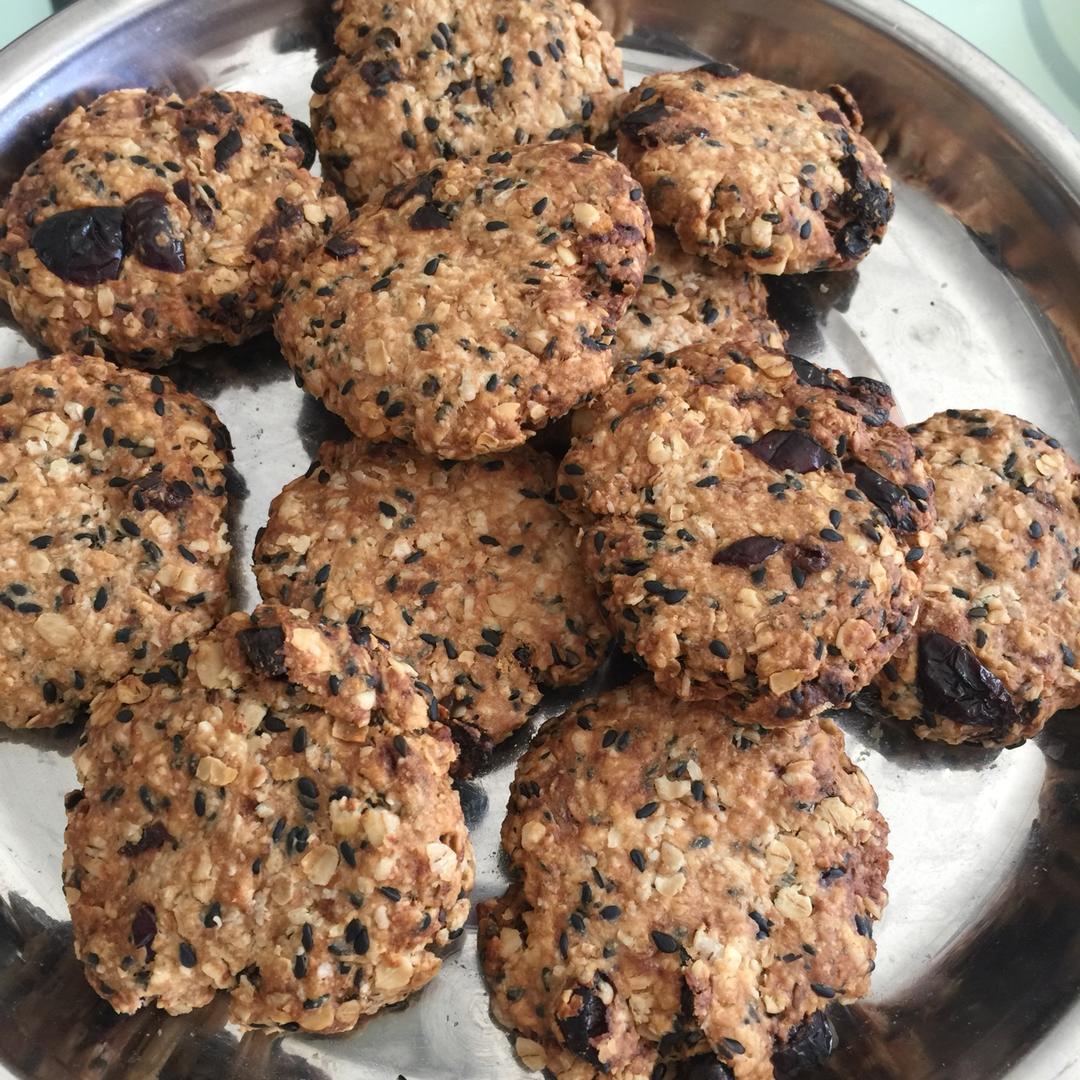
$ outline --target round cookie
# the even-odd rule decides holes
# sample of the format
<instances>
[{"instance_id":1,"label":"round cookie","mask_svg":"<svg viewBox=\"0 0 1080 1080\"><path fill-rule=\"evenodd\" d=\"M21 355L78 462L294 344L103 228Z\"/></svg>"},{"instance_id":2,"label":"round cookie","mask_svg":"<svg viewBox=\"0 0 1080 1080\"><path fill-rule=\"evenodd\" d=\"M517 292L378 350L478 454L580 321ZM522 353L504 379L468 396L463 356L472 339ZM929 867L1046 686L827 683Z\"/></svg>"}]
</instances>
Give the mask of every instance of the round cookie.
<instances>
[{"instance_id":1,"label":"round cookie","mask_svg":"<svg viewBox=\"0 0 1080 1080\"><path fill-rule=\"evenodd\" d=\"M713 62L688 71L650 75L618 102L618 155L642 185L657 225L673 227L684 249L726 266L768 274L851 268L883 237L895 204L883 161L871 143L860 134L862 119L849 92L836 85L824 93L794 89L750 75L728 64Z\"/></svg>"},{"instance_id":2,"label":"round cookie","mask_svg":"<svg viewBox=\"0 0 1080 1080\"><path fill-rule=\"evenodd\" d=\"M94 354L147 366L164 365L176 352L214 343L236 344L268 328L274 304L292 267L326 236L344 212L344 203L307 170L315 155L310 130L286 116L278 102L252 94L206 91L186 100L145 90L117 90L104 95L65 118L52 136L50 148L27 169L9 193L0 221L0 293L26 334L55 351Z\"/></svg>"},{"instance_id":3,"label":"round cookie","mask_svg":"<svg viewBox=\"0 0 1080 1080\"><path fill-rule=\"evenodd\" d=\"M896 716L914 722L918 736L953 743L972 742L992 747L1015 745L1038 733L1056 710L1080 706L1080 467L1057 441L1026 421L991 410L948 410L908 429L915 445L936 486L939 542L923 578L923 596L916 631L875 680L883 705Z\"/></svg>"},{"instance_id":4,"label":"round cookie","mask_svg":"<svg viewBox=\"0 0 1080 1080\"><path fill-rule=\"evenodd\" d=\"M608 383L614 330L641 282L645 260L653 242L649 214L639 189L623 166L595 150L564 141L496 153L478 163L451 162L389 192L380 205L368 204L291 278L276 323L277 338L300 383L346 421L355 434L370 441L410 440L427 453L458 460L512 447Z\"/></svg>"},{"instance_id":5,"label":"round cookie","mask_svg":"<svg viewBox=\"0 0 1080 1080\"><path fill-rule=\"evenodd\" d=\"M886 902L887 828L867 779L846 756L841 732L827 719L764 733L732 725L708 703L673 703L642 679L581 706L544 727L518 765L501 838L515 878L506 895L479 906L480 952L497 1020L517 1032L516 1049L525 1064L566 1080L589 1080L601 1074L614 1080L770 1080L793 1059L831 1050L830 1031L819 1010L832 1003L853 1001L867 992L875 954L872 929Z\"/></svg>"},{"instance_id":6,"label":"round cookie","mask_svg":"<svg viewBox=\"0 0 1080 1080\"><path fill-rule=\"evenodd\" d=\"M776 348L783 346L783 333L768 319L766 290L760 277L748 271L723 269L681 250L673 233L665 228L655 231L655 252L646 267L641 286L616 331L616 361L637 361L654 352L672 352L715 337L723 342L746 333L748 326L760 337L762 344Z\"/></svg>"},{"instance_id":7,"label":"round cookie","mask_svg":"<svg viewBox=\"0 0 1080 1080\"><path fill-rule=\"evenodd\" d=\"M386 189L447 160L474 156L538 141L567 139L592 143L608 133L622 77L621 60L613 40L593 14L574 0L500 0L470 4L457 0L391 0L335 0L336 42L342 54L322 67L313 79L312 122L324 168L352 200L380 199Z\"/></svg>"},{"instance_id":8,"label":"round cookie","mask_svg":"<svg viewBox=\"0 0 1080 1080\"><path fill-rule=\"evenodd\" d=\"M332 619L368 627L416 669L448 711L453 728L479 749L488 749L520 727L541 696L540 687L578 684L597 668L610 636L576 549L576 531L550 501L556 467L551 460L524 447L503 457L456 463L435 461L407 448L366 448L356 442L325 444L306 475L288 485L271 506L269 521L255 545L255 570L262 596L316 611Z\"/></svg>"},{"instance_id":9,"label":"round cookie","mask_svg":"<svg viewBox=\"0 0 1080 1080\"><path fill-rule=\"evenodd\" d=\"M592 422L563 459L557 492L565 511L584 527L582 553L613 627L668 692L679 698L716 698L737 721L777 726L842 703L866 685L908 634L919 602L916 569L930 540L932 487L906 433L887 419L893 402L886 385L829 371L747 339L725 343L714 341L623 367L593 407Z\"/></svg>"},{"instance_id":10,"label":"round cookie","mask_svg":"<svg viewBox=\"0 0 1080 1080\"><path fill-rule=\"evenodd\" d=\"M119 369L102 359L64 355L0 371L0 608L0 721L14 727L48 727L70 721L103 687L132 672L153 673L167 650L207 631L227 609L230 546L227 535L225 469L232 456L228 433L208 405L159 376Z\"/></svg>"},{"instance_id":11,"label":"round cookie","mask_svg":"<svg viewBox=\"0 0 1080 1080\"><path fill-rule=\"evenodd\" d=\"M230 991L230 1016L239 1025L330 1033L352 1029L359 1017L401 1000L431 979L441 964L433 949L444 944L465 924L474 858L448 771L456 754L447 728L433 719L438 709L414 673L369 636L276 605L262 605L252 615L233 613L151 684L129 677L96 699L83 741L74 756L82 788L69 796L63 875L78 955L92 986L120 1013L152 1003L174 1015L208 1004L218 990Z\"/></svg>"}]
</instances>

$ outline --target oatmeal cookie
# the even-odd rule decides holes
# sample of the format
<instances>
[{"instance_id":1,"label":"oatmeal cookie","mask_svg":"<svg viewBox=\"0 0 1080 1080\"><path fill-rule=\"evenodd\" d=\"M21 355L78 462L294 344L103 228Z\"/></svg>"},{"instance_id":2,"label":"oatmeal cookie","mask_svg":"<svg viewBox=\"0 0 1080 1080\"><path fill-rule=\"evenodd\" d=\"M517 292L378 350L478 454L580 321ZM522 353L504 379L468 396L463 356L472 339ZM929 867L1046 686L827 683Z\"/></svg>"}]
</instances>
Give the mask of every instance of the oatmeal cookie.
<instances>
[{"instance_id":1,"label":"oatmeal cookie","mask_svg":"<svg viewBox=\"0 0 1080 1080\"><path fill-rule=\"evenodd\" d=\"M307 170L315 155L310 130L286 116L278 102L252 94L206 91L186 100L145 90L117 90L73 111L56 129L49 149L17 180L0 214L0 294L25 332L55 351L98 355L151 367L167 363L175 352L214 343L236 344L268 328L273 305L291 269L331 231L345 204Z\"/></svg>"},{"instance_id":2,"label":"oatmeal cookie","mask_svg":"<svg viewBox=\"0 0 1080 1080\"><path fill-rule=\"evenodd\" d=\"M673 703L643 679L581 706L546 726L518 765L501 838L515 877L506 895L479 906L479 946L497 1020L517 1033L516 1051L528 1067L548 1069L562 1080L591 1080L599 1074L617 1080L771 1080L795 1053L831 1049L830 1032L819 1011L832 1002L851 1002L867 992L875 954L872 929L886 902L887 830L870 783L845 755L842 735L827 718L768 733L733 725L710 703Z\"/></svg>"},{"instance_id":3,"label":"oatmeal cookie","mask_svg":"<svg viewBox=\"0 0 1080 1080\"><path fill-rule=\"evenodd\" d=\"M208 1003L219 989L229 991L231 1018L240 1025L331 1033L352 1029L359 1017L401 1000L431 979L441 964L433 949L446 943L465 921L474 862L459 803L447 775L455 753L447 728L429 718L438 708L412 672L369 636L275 605L262 605L251 615L234 613L195 646L150 677L125 679L96 699L75 762L82 788L69 796L63 875L78 954L91 985L120 1013L151 1004L178 1015Z\"/></svg>"},{"instance_id":4,"label":"oatmeal cookie","mask_svg":"<svg viewBox=\"0 0 1080 1080\"><path fill-rule=\"evenodd\" d=\"M650 75L618 102L618 155L643 186L657 225L672 226L685 250L707 257L720 265L768 274L798 273L854 267L883 236L895 205L884 163L872 144L860 134L862 119L849 92L836 85L824 93L794 89L756 77L727 64L713 62L688 71Z\"/></svg>"},{"instance_id":5,"label":"oatmeal cookie","mask_svg":"<svg viewBox=\"0 0 1080 1080\"><path fill-rule=\"evenodd\" d=\"M129 673L154 671L165 651L208 630L227 609L230 545L227 538L225 468L231 457L229 435L208 405L159 376L119 369L105 360L67 355L0 370L0 559L5 571L0 587L0 721L14 727L48 727L69 721L104 687Z\"/></svg>"},{"instance_id":6,"label":"oatmeal cookie","mask_svg":"<svg viewBox=\"0 0 1080 1080\"><path fill-rule=\"evenodd\" d=\"M744 334L749 325L764 344L773 347L783 347L782 331L768 319L766 290L760 277L750 271L720 268L682 250L670 229L658 229L655 233L655 251L645 270L641 286L616 332L616 361L637 361L654 352L671 352L713 338L725 341Z\"/></svg>"},{"instance_id":7,"label":"oatmeal cookie","mask_svg":"<svg viewBox=\"0 0 1080 1080\"><path fill-rule=\"evenodd\" d=\"M611 375L614 330L638 288L653 240L649 215L640 190L623 167L600 152L564 141L496 153L478 163L451 162L389 192L380 205L368 204L290 279L275 326L278 338L299 382L345 420L356 434L370 441L411 440L425 452L447 458L467 458L513 447L605 385Z\"/></svg>"},{"instance_id":8,"label":"oatmeal cookie","mask_svg":"<svg viewBox=\"0 0 1080 1080\"><path fill-rule=\"evenodd\" d=\"M406 3L401 0L335 0L334 11L340 18L334 37L342 54L321 67L313 82L312 121L324 169L354 201L381 197L387 188L452 158L465 158L538 141L569 139L592 144L609 132L623 71L614 41L595 16L574 0L422 0Z\"/></svg>"},{"instance_id":9,"label":"oatmeal cookie","mask_svg":"<svg viewBox=\"0 0 1080 1080\"><path fill-rule=\"evenodd\" d=\"M659 685L680 698L717 698L739 722L783 725L844 701L867 684L909 632L919 599L916 572L930 538L932 487L906 433L887 419L893 403L887 386L867 379L850 379L747 339L736 343L712 342L625 366L593 407L593 421L562 462L557 492L565 511L584 527L582 553L613 626L651 670Z\"/></svg>"},{"instance_id":10,"label":"oatmeal cookie","mask_svg":"<svg viewBox=\"0 0 1080 1080\"><path fill-rule=\"evenodd\" d=\"M1055 711L1080 705L1080 468L1055 439L1024 420L990 410L948 410L908 430L936 485L939 544L924 576L921 611L915 633L875 680L883 705L901 719L912 720L921 738L1009 747L1037 734Z\"/></svg>"},{"instance_id":11,"label":"oatmeal cookie","mask_svg":"<svg viewBox=\"0 0 1080 1080\"><path fill-rule=\"evenodd\" d=\"M255 570L262 596L312 610L348 624L368 626L419 672L467 743L485 750L518 729L541 696L539 686L570 685L581 681L596 669L610 638L595 593L578 559L574 529L550 501L555 469L551 460L524 447L507 455L459 463L440 462L405 448L369 448L353 443L324 445L305 477L293 481L272 503L269 522L256 543Z\"/></svg>"}]
</instances>

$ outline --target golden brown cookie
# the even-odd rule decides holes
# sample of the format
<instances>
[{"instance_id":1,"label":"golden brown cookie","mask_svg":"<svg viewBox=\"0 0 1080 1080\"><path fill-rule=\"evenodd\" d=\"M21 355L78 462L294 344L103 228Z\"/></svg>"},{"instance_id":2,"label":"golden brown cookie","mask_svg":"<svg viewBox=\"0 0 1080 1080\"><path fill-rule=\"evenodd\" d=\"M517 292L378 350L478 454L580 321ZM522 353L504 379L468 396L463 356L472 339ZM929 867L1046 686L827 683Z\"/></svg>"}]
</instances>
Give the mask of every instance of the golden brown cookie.
<instances>
[{"instance_id":1,"label":"golden brown cookie","mask_svg":"<svg viewBox=\"0 0 1080 1080\"><path fill-rule=\"evenodd\" d=\"M592 144L609 132L622 78L622 64L614 41L591 12L573 0L416 0L335 0L337 57L320 68L313 82L312 122L324 168L354 201L381 198L386 189L442 163L541 141L568 139Z\"/></svg>"},{"instance_id":2,"label":"golden brown cookie","mask_svg":"<svg viewBox=\"0 0 1080 1080\"><path fill-rule=\"evenodd\" d=\"M843 702L865 686L909 633L918 603L917 567L930 540L932 487L906 433L887 419L893 404L888 387L868 379L852 379L763 346L750 336L741 342L709 343L624 366L592 408L592 420L562 462L557 493L566 511L585 528L581 551L611 621L628 648L638 654L662 687L678 698L715 698L740 723L786 724Z\"/></svg>"},{"instance_id":3,"label":"golden brown cookie","mask_svg":"<svg viewBox=\"0 0 1080 1080\"><path fill-rule=\"evenodd\" d=\"M350 1030L360 1017L404 998L431 979L441 964L434 951L464 925L473 873L473 854L448 771L456 753L446 727L428 717L437 707L409 669L367 636L275 604L229 616L185 658L162 667L153 682L130 677L97 698L75 760L82 788L69 796L63 883L72 917L76 949L91 985L119 1012L130 1013L149 1003L177 1015L207 1004L219 989L229 991L231 1018L240 1025L330 1033Z\"/></svg>"},{"instance_id":4,"label":"golden brown cookie","mask_svg":"<svg viewBox=\"0 0 1080 1080\"><path fill-rule=\"evenodd\" d=\"M713 62L688 71L650 75L618 102L618 155L643 186L657 225L672 226L685 250L727 266L771 275L853 267L884 234L893 212L893 196L883 160L869 141L860 134L862 119L850 94L842 87L832 86L827 93L798 90L745 73L729 64Z\"/></svg>"},{"instance_id":5,"label":"golden brown cookie","mask_svg":"<svg viewBox=\"0 0 1080 1080\"><path fill-rule=\"evenodd\" d=\"M506 895L479 908L480 949L496 1019L516 1032L516 1049L527 1068L545 1068L561 1080L702 1080L771 1080L798 1048L803 1059L832 1047L820 1009L865 995L874 958L873 925L886 903L887 829L868 780L846 757L842 735L828 719L764 733L732 725L711 703L673 703L643 679L575 709L544 727L518 766L501 838L515 878Z\"/></svg>"},{"instance_id":6,"label":"golden brown cookie","mask_svg":"<svg viewBox=\"0 0 1080 1080\"><path fill-rule=\"evenodd\" d=\"M271 506L269 521L255 545L255 571L263 597L314 610L339 621L368 627L416 669L448 711L452 726L470 743L486 750L521 726L542 695L539 687L578 684L597 668L610 636L576 549L576 530L550 501L556 468L550 459L524 448L503 456L458 463L436 461L406 448L372 448L352 443L325 444L306 475L288 485Z\"/></svg>"},{"instance_id":7,"label":"golden brown cookie","mask_svg":"<svg viewBox=\"0 0 1080 1080\"><path fill-rule=\"evenodd\" d=\"M166 378L118 368L102 359L65 355L0 371L0 561L5 569L0 586L0 721L14 727L45 727L70 721L102 688L133 671L150 678L167 652L208 630L227 609L229 600L225 468L232 456L228 434L208 404L181 392Z\"/></svg>"},{"instance_id":8,"label":"golden brown cookie","mask_svg":"<svg viewBox=\"0 0 1080 1080\"><path fill-rule=\"evenodd\" d=\"M916 632L878 676L875 684L885 707L900 718L913 721L920 737L953 743L970 742L990 746L1012 746L1038 733L1056 710L1080 706L1080 468L1057 440L1026 421L991 410L947 410L908 430L935 484L940 541L924 575L922 604Z\"/></svg>"},{"instance_id":9,"label":"golden brown cookie","mask_svg":"<svg viewBox=\"0 0 1080 1080\"><path fill-rule=\"evenodd\" d=\"M450 162L388 193L380 205L368 204L290 280L276 324L277 337L298 379L365 440L410 440L426 453L459 460L514 447L603 387L611 376L614 330L638 288L654 238L641 190L622 166L596 150L565 141L503 151L474 163Z\"/></svg>"},{"instance_id":10,"label":"golden brown cookie","mask_svg":"<svg viewBox=\"0 0 1080 1080\"><path fill-rule=\"evenodd\" d=\"M315 157L311 131L285 115L279 102L252 94L206 91L186 100L145 90L115 90L65 117L52 136L50 148L28 168L7 197L0 220L0 293L26 334L55 351L94 354L147 366L164 365L176 352L214 343L236 344L268 328L273 307L288 274L344 214L344 203L307 170Z\"/></svg>"}]
</instances>

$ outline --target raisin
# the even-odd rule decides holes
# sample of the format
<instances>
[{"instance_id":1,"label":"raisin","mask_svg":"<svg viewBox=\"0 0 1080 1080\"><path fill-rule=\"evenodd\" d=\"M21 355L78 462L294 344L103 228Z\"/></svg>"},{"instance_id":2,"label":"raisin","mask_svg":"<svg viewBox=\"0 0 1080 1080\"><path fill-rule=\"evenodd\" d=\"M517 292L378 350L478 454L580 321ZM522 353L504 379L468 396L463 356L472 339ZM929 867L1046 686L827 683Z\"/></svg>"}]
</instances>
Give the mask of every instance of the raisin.
<instances>
[{"instance_id":1,"label":"raisin","mask_svg":"<svg viewBox=\"0 0 1080 1080\"><path fill-rule=\"evenodd\" d=\"M763 562L783 548L783 541L777 538L768 536L750 536L732 543L715 553L712 560L714 565L729 565L749 568Z\"/></svg>"},{"instance_id":2,"label":"raisin","mask_svg":"<svg viewBox=\"0 0 1080 1080\"><path fill-rule=\"evenodd\" d=\"M416 210L409 218L409 227L415 231L427 231L448 229L452 226L450 220L433 203L425 203Z\"/></svg>"},{"instance_id":3,"label":"raisin","mask_svg":"<svg viewBox=\"0 0 1080 1080\"><path fill-rule=\"evenodd\" d=\"M319 66L314 75L311 82L311 90L317 94L328 94L332 85L327 81L327 76L336 63L336 57L328 60Z\"/></svg>"},{"instance_id":4,"label":"raisin","mask_svg":"<svg viewBox=\"0 0 1080 1080\"><path fill-rule=\"evenodd\" d=\"M207 230L212 229L214 222L214 214L209 204L195 194L194 190L189 180L183 179L173 184L173 192L180 201L190 209L193 214Z\"/></svg>"},{"instance_id":5,"label":"raisin","mask_svg":"<svg viewBox=\"0 0 1080 1080\"><path fill-rule=\"evenodd\" d=\"M663 98L659 98L654 101L633 111L622 118L619 124L619 131L638 144L642 143L642 134L646 128L660 121L669 115L669 111L664 103Z\"/></svg>"},{"instance_id":6,"label":"raisin","mask_svg":"<svg viewBox=\"0 0 1080 1080\"><path fill-rule=\"evenodd\" d=\"M402 74L398 60L381 61L377 60L367 60L359 66L359 73L362 79L372 88L378 88L393 82L402 81Z\"/></svg>"},{"instance_id":7,"label":"raisin","mask_svg":"<svg viewBox=\"0 0 1080 1080\"><path fill-rule=\"evenodd\" d=\"M790 1030L785 1041L777 1046L772 1056L772 1064L777 1080L783 1080L802 1071L821 1067L836 1048L838 1042L835 1029L825 1012L818 1011Z\"/></svg>"},{"instance_id":8,"label":"raisin","mask_svg":"<svg viewBox=\"0 0 1080 1080\"><path fill-rule=\"evenodd\" d=\"M789 470L800 473L807 473L824 467L832 461L832 455L812 438L794 430L773 429L747 448L751 454L772 467L781 471Z\"/></svg>"},{"instance_id":9,"label":"raisin","mask_svg":"<svg viewBox=\"0 0 1080 1080\"><path fill-rule=\"evenodd\" d=\"M729 1067L712 1054L707 1053L694 1056L678 1063L676 1067L675 1080L734 1080L734 1075Z\"/></svg>"},{"instance_id":10,"label":"raisin","mask_svg":"<svg viewBox=\"0 0 1080 1080\"><path fill-rule=\"evenodd\" d=\"M962 723L1000 728L1023 723L1013 699L999 678L982 665L969 648L938 632L926 632L919 637L917 683L924 704L928 710Z\"/></svg>"},{"instance_id":11,"label":"raisin","mask_svg":"<svg viewBox=\"0 0 1080 1080\"><path fill-rule=\"evenodd\" d=\"M158 191L149 190L128 201L124 211L124 236L126 251L148 268L171 273L183 273L186 269L185 248L183 238L175 234L172 220L168 212L164 195Z\"/></svg>"},{"instance_id":12,"label":"raisin","mask_svg":"<svg viewBox=\"0 0 1080 1080\"><path fill-rule=\"evenodd\" d=\"M718 78L735 78L742 74L741 69L729 63L713 61L700 66L693 70L706 73Z\"/></svg>"},{"instance_id":13,"label":"raisin","mask_svg":"<svg viewBox=\"0 0 1080 1080\"><path fill-rule=\"evenodd\" d=\"M119 850L119 854L129 858L147 851L160 849L166 842L176 843L174 839L162 822L156 820L149 825L143 827L139 840L126 842Z\"/></svg>"},{"instance_id":14,"label":"raisin","mask_svg":"<svg viewBox=\"0 0 1080 1080\"><path fill-rule=\"evenodd\" d=\"M918 530L912 514L914 506L904 490L857 459L846 459L843 467L854 476L856 487L885 515L892 528L905 532L913 532Z\"/></svg>"},{"instance_id":15,"label":"raisin","mask_svg":"<svg viewBox=\"0 0 1080 1080\"><path fill-rule=\"evenodd\" d=\"M324 251L333 258L341 260L356 254L359 250L359 245L342 234L333 234L324 245Z\"/></svg>"},{"instance_id":16,"label":"raisin","mask_svg":"<svg viewBox=\"0 0 1080 1080\"><path fill-rule=\"evenodd\" d=\"M303 158L300 164L303 169L310 169L316 159L316 144L311 128L304 122L297 120L292 120L292 136L303 151Z\"/></svg>"},{"instance_id":17,"label":"raisin","mask_svg":"<svg viewBox=\"0 0 1080 1080\"><path fill-rule=\"evenodd\" d=\"M137 948L149 947L157 934L156 914L153 905L143 904L138 908L133 919L131 933L133 945Z\"/></svg>"},{"instance_id":18,"label":"raisin","mask_svg":"<svg viewBox=\"0 0 1080 1080\"><path fill-rule=\"evenodd\" d=\"M46 268L63 280L86 286L118 278L124 257L124 211L118 207L99 206L66 211L51 216L35 228L31 236L31 244Z\"/></svg>"},{"instance_id":19,"label":"raisin","mask_svg":"<svg viewBox=\"0 0 1080 1080\"><path fill-rule=\"evenodd\" d=\"M608 1027L604 1003L593 990L579 986L573 991L571 1002L577 1004L577 1013L568 1017L557 1016L557 1023L567 1049L591 1064L599 1066L600 1062L597 1049L593 1046L591 1041L607 1033Z\"/></svg>"},{"instance_id":20,"label":"raisin","mask_svg":"<svg viewBox=\"0 0 1080 1080\"><path fill-rule=\"evenodd\" d=\"M846 387L834 379L830 371L800 357L788 353L787 359L791 363L797 377L803 384L822 389L828 389L839 393L846 392Z\"/></svg>"},{"instance_id":21,"label":"raisin","mask_svg":"<svg viewBox=\"0 0 1080 1080\"><path fill-rule=\"evenodd\" d=\"M285 635L281 626L251 627L238 632L236 638L249 663L254 670L268 678L280 678L286 675L284 648Z\"/></svg>"},{"instance_id":22,"label":"raisin","mask_svg":"<svg viewBox=\"0 0 1080 1080\"><path fill-rule=\"evenodd\" d=\"M162 513L171 513L178 509L191 498L193 491L187 483L181 480L166 482L159 471L152 471L139 479L133 487L133 501L137 501L136 496L141 495L147 504Z\"/></svg>"},{"instance_id":23,"label":"raisin","mask_svg":"<svg viewBox=\"0 0 1080 1080\"><path fill-rule=\"evenodd\" d=\"M237 128L233 127L215 144L214 151L215 170L221 171L231 157L242 149L242 138Z\"/></svg>"},{"instance_id":24,"label":"raisin","mask_svg":"<svg viewBox=\"0 0 1080 1080\"><path fill-rule=\"evenodd\" d=\"M807 546L799 546L791 558L792 564L807 573L815 573L824 571L829 565L830 557L826 549Z\"/></svg>"}]
</instances>

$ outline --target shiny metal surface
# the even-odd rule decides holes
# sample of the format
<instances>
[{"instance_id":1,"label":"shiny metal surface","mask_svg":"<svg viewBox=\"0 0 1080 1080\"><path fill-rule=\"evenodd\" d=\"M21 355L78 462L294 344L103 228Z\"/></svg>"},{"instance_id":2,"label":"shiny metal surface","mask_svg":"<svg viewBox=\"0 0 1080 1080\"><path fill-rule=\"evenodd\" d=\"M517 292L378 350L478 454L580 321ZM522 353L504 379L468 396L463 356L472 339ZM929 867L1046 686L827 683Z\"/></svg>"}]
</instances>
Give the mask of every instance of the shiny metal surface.
<instances>
[{"instance_id":1,"label":"shiny metal surface","mask_svg":"<svg viewBox=\"0 0 1080 1080\"><path fill-rule=\"evenodd\" d=\"M885 148L900 183L896 219L888 239L856 273L779 282L772 297L797 352L891 382L909 420L947 406L992 406L1019 413L1058 435L1080 453L1080 145L1020 88L977 52L897 0L605 0L603 14L638 27L625 52L631 74L692 61L693 50L733 60L761 74L811 86L841 80L857 90L873 137ZM844 1044L822 1075L851 1080L1053 1080L1080 1076L1080 723L1060 715L1036 742L1004 753L920 744L900 728L852 713L843 720L852 754L874 781L892 828L891 904L879 929L879 962L872 998L835 1016ZM155 1013L120 1019L89 990L73 957L60 884L62 792L74 784L70 756L76 733L0 734L0 1072L26 1077L347 1077L359 1080L509 1080L523 1076L505 1036L490 1019L470 929L436 980L402 1009L381 1015L350 1036L329 1039L244 1037L224 1026L221 1004L182 1019ZM204 83L271 93L304 117L325 0L84 0L0 53L0 191L5 190L66 107L113 86L171 83L183 91ZM254 600L249 550L272 495L301 469L335 422L295 387L271 340L202 354L173 374L215 405L237 443L236 466L247 487L235 514L237 604ZM497 835L519 740L463 796L480 859L476 901L502 891ZM0 329L1 362L27 360L34 351L9 325Z\"/></svg>"}]
</instances>

